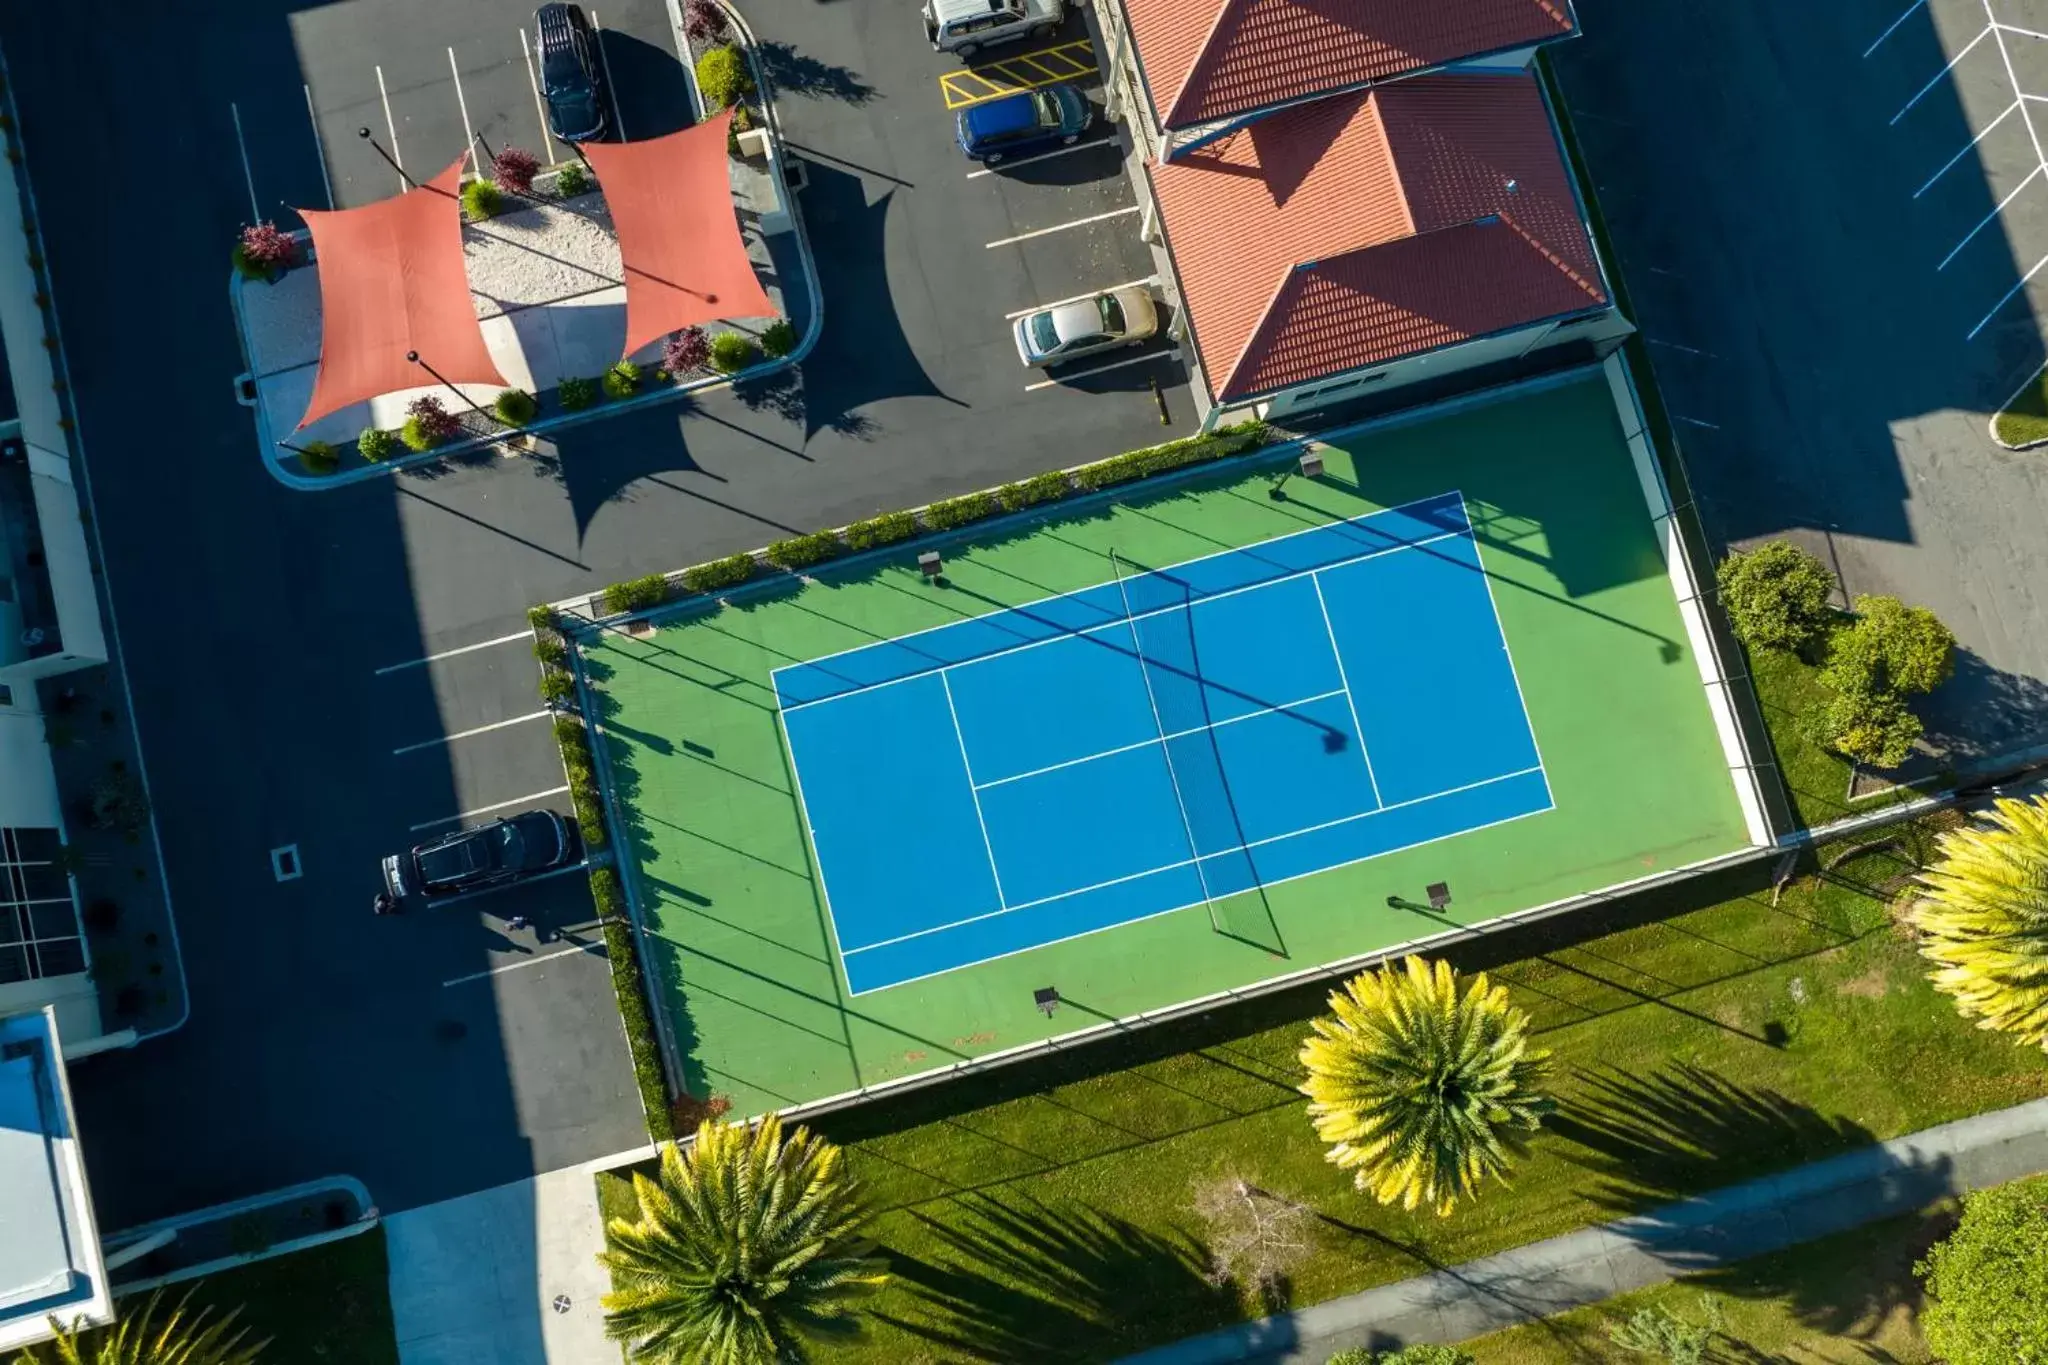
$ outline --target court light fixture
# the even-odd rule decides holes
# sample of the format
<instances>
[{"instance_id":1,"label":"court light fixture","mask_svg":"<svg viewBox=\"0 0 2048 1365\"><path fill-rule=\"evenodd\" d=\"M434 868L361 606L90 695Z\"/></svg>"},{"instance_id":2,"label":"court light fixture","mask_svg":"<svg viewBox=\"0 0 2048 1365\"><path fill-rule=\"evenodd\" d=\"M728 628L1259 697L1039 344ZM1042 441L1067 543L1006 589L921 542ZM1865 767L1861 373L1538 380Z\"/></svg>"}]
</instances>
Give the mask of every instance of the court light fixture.
<instances>
[{"instance_id":1,"label":"court light fixture","mask_svg":"<svg viewBox=\"0 0 2048 1365\"><path fill-rule=\"evenodd\" d=\"M918 566L921 573L935 585L941 585L943 574L943 562L940 554L935 551L925 551L918 556Z\"/></svg>"},{"instance_id":2,"label":"court light fixture","mask_svg":"<svg viewBox=\"0 0 2048 1365\"><path fill-rule=\"evenodd\" d=\"M1034 989L1033 996L1035 1007L1049 1018L1053 1016L1061 1002L1061 998L1057 989L1052 987Z\"/></svg>"},{"instance_id":3,"label":"court light fixture","mask_svg":"<svg viewBox=\"0 0 2048 1365\"><path fill-rule=\"evenodd\" d=\"M1299 473L1306 478L1312 479L1322 476L1325 467L1323 456L1319 452L1309 451L1302 454L1299 460Z\"/></svg>"},{"instance_id":4,"label":"court light fixture","mask_svg":"<svg viewBox=\"0 0 2048 1365\"><path fill-rule=\"evenodd\" d=\"M1303 452L1299 457L1296 468L1283 471L1273 482L1269 488L1268 497L1274 500L1286 500L1285 486L1288 480L1298 474L1306 478L1313 479L1322 475L1325 467L1323 457L1320 452L1312 449Z\"/></svg>"},{"instance_id":5,"label":"court light fixture","mask_svg":"<svg viewBox=\"0 0 2048 1365\"><path fill-rule=\"evenodd\" d=\"M1437 882L1429 885L1424 889L1431 909L1440 911L1451 905L1451 894L1446 882Z\"/></svg>"}]
</instances>

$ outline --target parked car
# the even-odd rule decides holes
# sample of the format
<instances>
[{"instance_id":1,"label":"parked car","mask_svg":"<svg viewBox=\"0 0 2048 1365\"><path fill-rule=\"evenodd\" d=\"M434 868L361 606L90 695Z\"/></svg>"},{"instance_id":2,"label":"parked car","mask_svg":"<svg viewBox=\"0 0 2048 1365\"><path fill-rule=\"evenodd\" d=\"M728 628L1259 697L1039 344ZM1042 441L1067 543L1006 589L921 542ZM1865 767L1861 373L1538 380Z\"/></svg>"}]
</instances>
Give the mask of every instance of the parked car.
<instances>
[{"instance_id":1,"label":"parked car","mask_svg":"<svg viewBox=\"0 0 2048 1365\"><path fill-rule=\"evenodd\" d=\"M925 31L934 50L952 52L968 58L986 46L1029 36L1046 38L1057 30L1064 18L1063 0L924 0L923 15Z\"/></svg>"},{"instance_id":2,"label":"parked car","mask_svg":"<svg viewBox=\"0 0 2048 1365\"><path fill-rule=\"evenodd\" d=\"M1026 366L1045 367L1117 347L1139 343L1155 335L1159 327L1158 307L1144 285L1131 285L1034 312L1014 322L1014 336L1020 357Z\"/></svg>"},{"instance_id":3,"label":"parked car","mask_svg":"<svg viewBox=\"0 0 2048 1365\"><path fill-rule=\"evenodd\" d=\"M450 833L384 859L382 871L387 892L400 899L416 894L434 898L513 882L565 865L574 857L574 844L566 820L551 810L529 811L480 826Z\"/></svg>"},{"instance_id":4,"label":"parked car","mask_svg":"<svg viewBox=\"0 0 2048 1365\"><path fill-rule=\"evenodd\" d=\"M968 157L991 165L1047 146L1073 144L1093 122L1093 110L1077 88L1069 84L1056 84L967 106L956 117L957 142Z\"/></svg>"},{"instance_id":5,"label":"parked car","mask_svg":"<svg viewBox=\"0 0 2048 1365\"><path fill-rule=\"evenodd\" d=\"M535 41L541 91L545 101L549 126L557 138L572 142L602 138L608 128L602 92L602 72L596 36L579 4L548 2L535 11Z\"/></svg>"}]
</instances>

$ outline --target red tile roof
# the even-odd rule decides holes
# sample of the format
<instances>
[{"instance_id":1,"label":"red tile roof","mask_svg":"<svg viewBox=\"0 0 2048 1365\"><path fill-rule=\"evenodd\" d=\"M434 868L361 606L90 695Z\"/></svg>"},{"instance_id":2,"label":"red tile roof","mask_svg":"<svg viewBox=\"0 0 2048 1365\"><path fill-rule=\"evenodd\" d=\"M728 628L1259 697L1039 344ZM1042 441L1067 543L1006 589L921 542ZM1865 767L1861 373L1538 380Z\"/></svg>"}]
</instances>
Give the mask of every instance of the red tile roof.
<instances>
[{"instance_id":1,"label":"red tile roof","mask_svg":"<svg viewBox=\"0 0 2048 1365\"><path fill-rule=\"evenodd\" d=\"M1149 172L1203 367L1218 400L1256 394L1606 303L1607 295L1540 89L1532 75L1431 75L1282 111Z\"/></svg>"},{"instance_id":2,"label":"red tile roof","mask_svg":"<svg viewBox=\"0 0 2048 1365\"><path fill-rule=\"evenodd\" d=\"M1181 128L1314 94L1392 78L1477 56L1567 36L1577 29L1569 0L1124 0L1140 63L1163 127Z\"/></svg>"}]
</instances>

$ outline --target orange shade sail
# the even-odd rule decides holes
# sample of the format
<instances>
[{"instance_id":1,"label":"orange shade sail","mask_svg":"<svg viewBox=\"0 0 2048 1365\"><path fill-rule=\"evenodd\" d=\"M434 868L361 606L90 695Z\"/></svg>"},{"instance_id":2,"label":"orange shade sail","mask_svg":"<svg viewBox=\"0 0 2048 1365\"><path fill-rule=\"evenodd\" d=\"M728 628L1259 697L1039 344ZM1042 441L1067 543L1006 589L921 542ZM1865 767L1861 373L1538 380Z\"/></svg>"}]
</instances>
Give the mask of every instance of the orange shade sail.
<instances>
[{"instance_id":1,"label":"orange shade sail","mask_svg":"<svg viewBox=\"0 0 2048 1365\"><path fill-rule=\"evenodd\" d=\"M459 159L426 184L375 204L339 211L300 210L316 250L322 310L322 351L311 402L299 425L381 395L437 382L407 355L412 352L448 382L510 386L489 353L471 297L464 258L459 190L463 159Z\"/></svg>"},{"instance_id":2,"label":"orange shade sail","mask_svg":"<svg viewBox=\"0 0 2048 1365\"><path fill-rule=\"evenodd\" d=\"M727 130L733 115L728 111L690 128L644 141L583 144L583 150L597 174L619 241L627 286L626 355L682 327L713 321L772 316L777 311L761 286L740 234L727 167Z\"/></svg>"}]
</instances>

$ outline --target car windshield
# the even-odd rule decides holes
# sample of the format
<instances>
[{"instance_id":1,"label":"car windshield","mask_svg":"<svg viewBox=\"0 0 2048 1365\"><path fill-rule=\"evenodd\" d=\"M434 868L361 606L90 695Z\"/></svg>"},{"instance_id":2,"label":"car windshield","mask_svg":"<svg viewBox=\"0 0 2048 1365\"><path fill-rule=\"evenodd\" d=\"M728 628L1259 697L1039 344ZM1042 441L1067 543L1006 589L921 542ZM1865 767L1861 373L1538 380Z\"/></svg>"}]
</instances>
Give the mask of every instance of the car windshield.
<instances>
[{"instance_id":1,"label":"car windshield","mask_svg":"<svg viewBox=\"0 0 2048 1365\"><path fill-rule=\"evenodd\" d=\"M1057 99L1049 91L1041 90L1031 93L1031 100L1039 126L1047 128L1057 128L1063 123L1063 112Z\"/></svg>"},{"instance_id":2,"label":"car windshield","mask_svg":"<svg viewBox=\"0 0 2048 1365\"><path fill-rule=\"evenodd\" d=\"M516 824L507 823L497 828L495 835L496 853L495 862L498 867L515 868L521 865L524 857L524 841Z\"/></svg>"},{"instance_id":3,"label":"car windshield","mask_svg":"<svg viewBox=\"0 0 2048 1365\"><path fill-rule=\"evenodd\" d=\"M1122 309L1113 296L1104 294L1097 301L1104 331L1112 336L1122 334L1125 330L1125 319Z\"/></svg>"},{"instance_id":4,"label":"car windshield","mask_svg":"<svg viewBox=\"0 0 2048 1365\"><path fill-rule=\"evenodd\" d=\"M1045 311L1035 315L1030 319L1029 328L1030 336L1034 349L1041 354L1049 352L1058 346L1059 340L1051 311Z\"/></svg>"}]
</instances>

